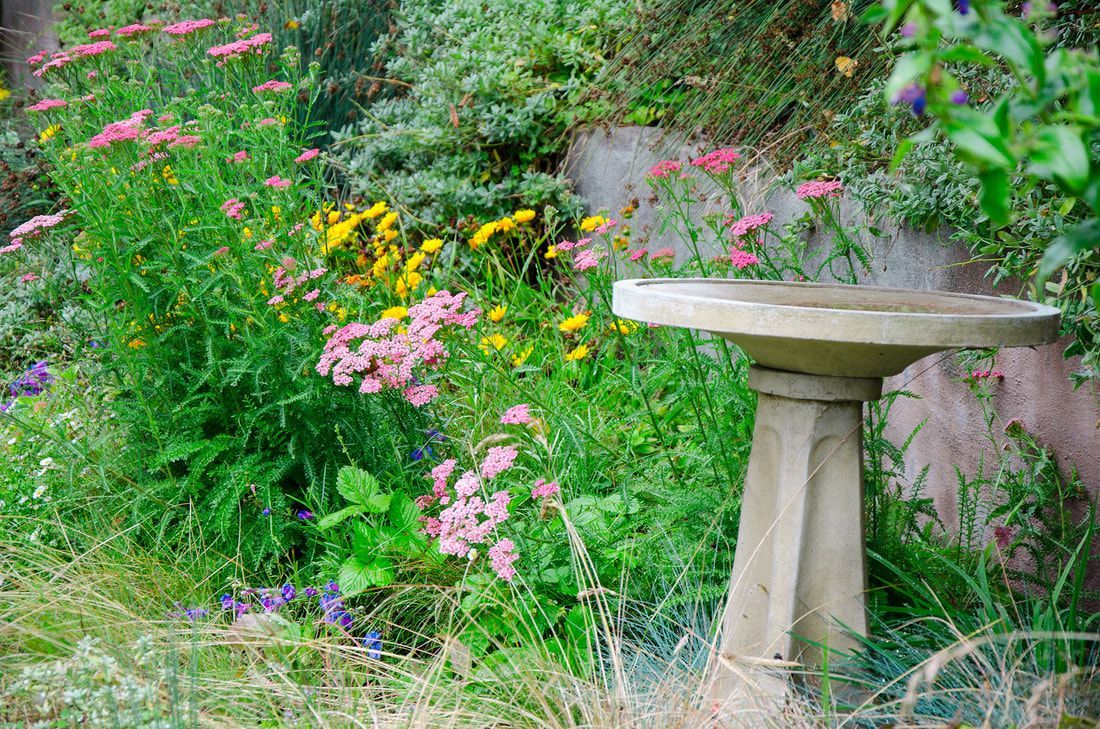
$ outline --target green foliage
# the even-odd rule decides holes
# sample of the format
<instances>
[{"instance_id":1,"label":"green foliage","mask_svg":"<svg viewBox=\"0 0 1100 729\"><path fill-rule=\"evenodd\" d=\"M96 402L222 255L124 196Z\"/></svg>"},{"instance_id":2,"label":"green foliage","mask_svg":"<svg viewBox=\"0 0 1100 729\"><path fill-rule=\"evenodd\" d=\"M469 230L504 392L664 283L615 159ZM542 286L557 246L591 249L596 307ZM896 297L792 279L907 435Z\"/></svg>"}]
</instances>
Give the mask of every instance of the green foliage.
<instances>
[{"instance_id":1,"label":"green foliage","mask_svg":"<svg viewBox=\"0 0 1100 729\"><path fill-rule=\"evenodd\" d=\"M904 100L919 114L927 108L934 121L922 139L939 130L950 140L958 157L973 170L981 183L979 202L993 225L1002 226L1012 222L1013 179L1018 176L1030 183L1052 184L1071 208L1079 204L1081 220L1050 241L1039 271L1044 279L1080 252L1087 254L1095 245L1100 226L1100 156L1096 155L1100 121L1100 57L1094 48L1073 49L1054 45L1053 6L1028 5L1025 19L1004 13L1000 0L980 0L958 7L936 0L891 1L876 7L869 17L883 17L888 32L905 19L911 32L884 90L889 101ZM956 77L949 65L1002 66L1016 81L995 101L983 107L971 107ZM902 158L915 139L900 144L896 158Z\"/></svg>"},{"instance_id":2,"label":"green foliage","mask_svg":"<svg viewBox=\"0 0 1100 729\"><path fill-rule=\"evenodd\" d=\"M396 12L394 33L380 41L374 52L385 60L385 83L393 87L395 96L381 98L364 109L364 119L334 136L352 189L374 199L389 199L411 212L417 224L447 224L470 215L495 218L519 208L550 204L574 212L577 207L564 180L556 175L556 156L564 146L566 129L584 111L577 105L601 64L612 28L622 20L624 4L621 0L591 0L564 3L553 0L540 0L520 6L506 0L408 0Z\"/></svg>"},{"instance_id":3,"label":"green foliage","mask_svg":"<svg viewBox=\"0 0 1100 729\"><path fill-rule=\"evenodd\" d=\"M825 127L832 115L850 106L863 80L874 76L884 67L876 39L854 20L869 3L863 1L826 3L813 0L753 1L733 4L719 0L699 3L680 0L657 0L637 6L621 40L622 46L601 78L601 90L616 100L612 114L631 124L659 124L689 136L702 129L716 143L768 144L770 156L785 159L817 131Z\"/></svg>"}]
</instances>

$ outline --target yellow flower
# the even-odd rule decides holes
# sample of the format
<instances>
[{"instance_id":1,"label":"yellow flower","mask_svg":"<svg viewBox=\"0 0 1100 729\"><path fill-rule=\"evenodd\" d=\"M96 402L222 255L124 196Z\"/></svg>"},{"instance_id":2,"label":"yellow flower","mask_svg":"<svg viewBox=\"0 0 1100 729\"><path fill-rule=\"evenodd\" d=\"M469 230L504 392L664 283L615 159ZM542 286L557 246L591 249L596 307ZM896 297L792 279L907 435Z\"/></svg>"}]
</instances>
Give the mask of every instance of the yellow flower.
<instances>
[{"instance_id":1,"label":"yellow flower","mask_svg":"<svg viewBox=\"0 0 1100 729\"><path fill-rule=\"evenodd\" d=\"M471 239L468 241L471 248L475 249L486 242L498 229L499 225L499 221L492 221L481 226Z\"/></svg>"},{"instance_id":2,"label":"yellow flower","mask_svg":"<svg viewBox=\"0 0 1100 729\"><path fill-rule=\"evenodd\" d=\"M285 22L284 28L288 30L293 30L298 29L300 26L299 20L291 19Z\"/></svg>"},{"instance_id":3,"label":"yellow flower","mask_svg":"<svg viewBox=\"0 0 1100 729\"><path fill-rule=\"evenodd\" d=\"M520 353L516 355L512 358L511 362L514 367L519 367L524 364L533 351L533 345L529 346Z\"/></svg>"},{"instance_id":4,"label":"yellow flower","mask_svg":"<svg viewBox=\"0 0 1100 729\"><path fill-rule=\"evenodd\" d=\"M425 296L429 298L435 295L438 291L437 287L432 286L426 291Z\"/></svg>"},{"instance_id":5,"label":"yellow flower","mask_svg":"<svg viewBox=\"0 0 1100 729\"><path fill-rule=\"evenodd\" d=\"M608 222L608 219L602 216L597 215L584 218L581 222L580 227L583 232L590 232L602 225Z\"/></svg>"},{"instance_id":6,"label":"yellow flower","mask_svg":"<svg viewBox=\"0 0 1100 729\"><path fill-rule=\"evenodd\" d=\"M637 330L638 326L635 322L621 319L617 319L614 323L609 324L609 328L612 332L616 332L622 335L628 335Z\"/></svg>"},{"instance_id":7,"label":"yellow flower","mask_svg":"<svg viewBox=\"0 0 1100 729\"><path fill-rule=\"evenodd\" d=\"M507 233L516 228L516 223L510 218L505 217L496 222L496 230L502 233Z\"/></svg>"},{"instance_id":8,"label":"yellow flower","mask_svg":"<svg viewBox=\"0 0 1100 729\"><path fill-rule=\"evenodd\" d=\"M334 225L340 220L341 212L333 210L328 212L326 217L326 221L328 225Z\"/></svg>"},{"instance_id":9,"label":"yellow flower","mask_svg":"<svg viewBox=\"0 0 1100 729\"><path fill-rule=\"evenodd\" d=\"M138 349L145 346L145 342L139 338L135 338L128 343L128 347L134 349Z\"/></svg>"},{"instance_id":10,"label":"yellow flower","mask_svg":"<svg viewBox=\"0 0 1100 729\"><path fill-rule=\"evenodd\" d=\"M495 351L499 351L505 347L508 341L506 337L498 333L496 333L489 336L481 338L479 346L486 354L490 354L490 348Z\"/></svg>"},{"instance_id":11,"label":"yellow flower","mask_svg":"<svg viewBox=\"0 0 1100 729\"><path fill-rule=\"evenodd\" d=\"M281 220L281 206L271 206L271 212L274 220L279 221Z\"/></svg>"},{"instance_id":12,"label":"yellow flower","mask_svg":"<svg viewBox=\"0 0 1100 729\"><path fill-rule=\"evenodd\" d=\"M284 313L280 313L278 316L278 320L283 323L288 323L290 319L288 315Z\"/></svg>"},{"instance_id":13,"label":"yellow flower","mask_svg":"<svg viewBox=\"0 0 1100 729\"><path fill-rule=\"evenodd\" d=\"M39 143L42 144L55 136L61 129L60 125L54 124L49 126L41 132L38 138Z\"/></svg>"},{"instance_id":14,"label":"yellow flower","mask_svg":"<svg viewBox=\"0 0 1100 729\"><path fill-rule=\"evenodd\" d=\"M168 185L178 185L179 183L170 165L165 165L161 173L163 178Z\"/></svg>"},{"instance_id":15,"label":"yellow flower","mask_svg":"<svg viewBox=\"0 0 1100 729\"><path fill-rule=\"evenodd\" d=\"M376 230L380 233L384 232L391 228L398 218L398 214L395 212L389 212L378 222Z\"/></svg>"},{"instance_id":16,"label":"yellow flower","mask_svg":"<svg viewBox=\"0 0 1100 729\"><path fill-rule=\"evenodd\" d=\"M548 260L555 259L558 255L558 251L556 245L549 245L547 249L544 254L544 258Z\"/></svg>"},{"instance_id":17,"label":"yellow flower","mask_svg":"<svg viewBox=\"0 0 1100 729\"><path fill-rule=\"evenodd\" d=\"M516 223L521 224L531 222L536 216L535 210L525 209L517 210L513 217Z\"/></svg>"},{"instance_id":18,"label":"yellow flower","mask_svg":"<svg viewBox=\"0 0 1100 729\"><path fill-rule=\"evenodd\" d=\"M584 359L587 355L589 351L586 344L581 344L565 355L565 361L578 361Z\"/></svg>"},{"instance_id":19,"label":"yellow flower","mask_svg":"<svg viewBox=\"0 0 1100 729\"><path fill-rule=\"evenodd\" d=\"M850 57L840 56L835 59L836 70L846 77L851 78L858 64L859 63Z\"/></svg>"},{"instance_id":20,"label":"yellow flower","mask_svg":"<svg viewBox=\"0 0 1100 729\"><path fill-rule=\"evenodd\" d=\"M380 278L385 274L389 267L391 262L389 256L384 254L374 262L372 269L373 277Z\"/></svg>"},{"instance_id":21,"label":"yellow flower","mask_svg":"<svg viewBox=\"0 0 1100 729\"><path fill-rule=\"evenodd\" d=\"M1 86L0 87L0 101L4 101L11 96L11 91Z\"/></svg>"},{"instance_id":22,"label":"yellow flower","mask_svg":"<svg viewBox=\"0 0 1100 729\"><path fill-rule=\"evenodd\" d=\"M253 237L253 233L250 228L246 226L242 231L242 235L245 240L249 240Z\"/></svg>"},{"instance_id":23,"label":"yellow flower","mask_svg":"<svg viewBox=\"0 0 1100 729\"><path fill-rule=\"evenodd\" d=\"M492 322L499 323L504 317L507 311L507 306L500 305L493 308L489 311L489 317Z\"/></svg>"},{"instance_id":24,"label":"yellow flower","mask_svg":"<svg viewBox=\"0 0 1100 729\"><path fill-rule=\"evenodd\" d=\"M419 250L429 254L433 254L439 251L443 244L443 240L436 238L424 240L419 249Z\"/></svg>"},{"instance_id":25,"label":"yellow flower","mask_svg":"<svg viewBox=\"0 0 1100 729\"><path fill-rule=\"evenodd\" d=\"M583 328L587 323L590 317L589 313L581 313L568 318L563 321L559 324L559 329L563 332L575 332Z\"/></svg>"},{"instance_id":26,"label":"yellow flower","mask_svg":"<svg viewBox=\"0 0 1100 729\"><path fill-rule=\"evenodd\" d=\"M425 259L427 255L421 252L415 252L406 261L406 270L411 271L418 269Z\"/></svg>"},{"instance_id":27,"label":"yellow flower","mask_svg":"<svg viewBox=\"0 0 1100 729\"><path fill-rule=\"evenodd\" d=\"M398 276L395 286L395 292L400 296L404 298L419 285L423 278L420 274L414 271L409 271Z\"/></svg>"},{"instance_id":28,"label":"yellow flower","mask_svg":"<svg viewBox=\"0 0 1100 729\"><path fill-rule=\"evenodd\" d=\"M373 204L371 208L364 212L362 215L368 219L373 219L381 215L387 211L388 205L384 201L380 201Z\"/></svg>"},{"instance_id":29,"label":"yellow flower","mask_svg":"<svg viewBox=\"0 0 1100 729\"><path fill-rule=\"evenodd\" d=\"M393 306L381 312L380 318L391 318L401 320L408 316L408 308L401 306Z\"/></svg>"}]
</instances>

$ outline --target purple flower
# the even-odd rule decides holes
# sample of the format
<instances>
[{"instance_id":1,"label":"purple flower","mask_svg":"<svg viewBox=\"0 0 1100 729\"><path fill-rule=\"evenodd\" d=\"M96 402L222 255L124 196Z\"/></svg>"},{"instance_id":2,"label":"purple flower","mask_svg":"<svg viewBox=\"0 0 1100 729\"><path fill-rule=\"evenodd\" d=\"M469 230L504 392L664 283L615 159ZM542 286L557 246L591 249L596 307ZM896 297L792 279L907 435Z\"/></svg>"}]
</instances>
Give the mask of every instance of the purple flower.
<instances>
[{"instance_id":1,"label":"purple flower","mask_svg":"<svg viewBox=\"0 0 1100 729\"><path fill-rule=\"evenodd\" d=\"M337 595L340 591L340 587L336 581L331 581L324 587L329 591Z\"/></svg>"},{"instance_id":2,"label":"purple flower","mask_svg":"<svg viewBox=\"0 0 1100 729\"><path fill-rule=\"evenodd\" d=\"M950 96L951 103L958 105L963 105L967 103L969 98L966 91L960 89L953 92Z\"/></svg>"},{"instance_id":3,"label":"purple flower","mask_svg":"<svg viewBox=\"0 0 1100 729\"><path fill-rule=\"evenodd\" d=\"M901 33L902 37L909 39L914 37L916 33L917 29L917 25L912 22L907 22L901 29Z\"/></svg>"},{"instance_id":4,"label":"purple flower","mask_svg":"<svg viewBox=\"0 0 1100 729\"><path fill-rule=\"evenodd\" d=\"M915 116L921 116L925 111L927 100L925 89L915 82L913 82L901 90L895 98L894 103L902 103L910 105Z\"/></svg>"},{"instance_id":5,"label":"purple flower","mask_svg":"<svg viewBox=\"0 0 1100 729\"><path fill-rule=\"evenodd\" d=\"M304 592L307 597L313 597L317 596L320 592L316 588L311 586L307 586L304 591Z\"/></svg>"},{"instance_id":6,"label":"purple flower","mask_svg":"<svg viewBox=\"0 0 1100 729\"><path fill-rule=\"evenodd\" d=\"M410 455L410 459L415 462L418 462L422 460L426 457L430 459L435 455L429 443L424 446L413 450Z\"/></svg>"},{"instance_id":7,"label":"purple flower","mask_svg":"<svg viewBox=\"0 0 1100 729\"><path fill-rule=\"evenodd\" d=\"M272 513L270 507L265 507L261 512L263 516L268 516Z\"/></svg>"},{"instance_id":8,"label":"purple flower","mask_svg":"<svg viewBox=\"0 0 1100 729\"><path fill-rule=\"evenodd\" d=\"M960 15L965 15L969 14L970 10L970 0L955 0L955 4L956 8Z\"/></svg>"},{"instance_id":9,"label":"purple flower","mask_svg":"<svg viewBox=\"0 0 1100 729\"><path fill-rule=\"evenodd\" d=\"M294 586L288 583L282 586L281 591L284 600L288 602L292 600L296 597L296 590Z\"/></svg>"},{"instance_id":10,"label":"purple flower","mask_svg":"<svg viewBox=\"0 0 1100 729\"><path fill-rule=\"evenodd\" d=\"M220 601L223 610L228 610L233 609L235 602L231 594L227 593L221 596Z\"/></svg>"},{"instance_id":11,"label":"purple flower","mask_svg":"<svg viewBox=\"0 0 1100 729\"><path fill-rule=\"evenodd\" d=\"M361 642L367 650L367 657L376 661L382 657L382 647L381 634L377 631L370 631L364 637Z\"/></svg>"},{"instance_id":12,"label":"purple flower","mask_svg":"<svg viewBox=\"0 0 1100 729\"><path fill-rule=\"evenodd\" d=\"M302 509L297 511L297 518L300 520L309 520L313 518L313 514L310 510L306 509Z\"/></svg>"}]
</instances>

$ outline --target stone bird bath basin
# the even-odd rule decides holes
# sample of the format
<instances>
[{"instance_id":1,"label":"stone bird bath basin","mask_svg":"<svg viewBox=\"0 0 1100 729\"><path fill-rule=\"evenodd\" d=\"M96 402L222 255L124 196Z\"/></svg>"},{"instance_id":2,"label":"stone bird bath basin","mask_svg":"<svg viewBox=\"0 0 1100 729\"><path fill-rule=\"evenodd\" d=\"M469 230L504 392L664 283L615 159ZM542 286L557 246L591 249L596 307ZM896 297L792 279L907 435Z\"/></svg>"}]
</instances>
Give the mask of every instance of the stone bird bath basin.
<instances>
[{"instance_id":1,"label":"stone bird bath basin","mask_svg":"<svg viewBox=\"0 0 1100 729\"><path fill-rule=\"evenodd\" d=\"M1059 333L1059 310L1018 300L959 294L859 286L717 279L637 279L614 282L612 309L618 317L706 331L735 342L755 361L747 383L760 394L748 468L732 580L721 629L720 649L712 662L711 697L718 702L730 698L759 668L789 663L813 666L821 662L821 643L841 652L858 646L848 633L866 634L866 568L863 527L862 403L880 397L883 380L928 354L960 347L1024 346L1053 342Z\"/></svg>"}]
</instances>

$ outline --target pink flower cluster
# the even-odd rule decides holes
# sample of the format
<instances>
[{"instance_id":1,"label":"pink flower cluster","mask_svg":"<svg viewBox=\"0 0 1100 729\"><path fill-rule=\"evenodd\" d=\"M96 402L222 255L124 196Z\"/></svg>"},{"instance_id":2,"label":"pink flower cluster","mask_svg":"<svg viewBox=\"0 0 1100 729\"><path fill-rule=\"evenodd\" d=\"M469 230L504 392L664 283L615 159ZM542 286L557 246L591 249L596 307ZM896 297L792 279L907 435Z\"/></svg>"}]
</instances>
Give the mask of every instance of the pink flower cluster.
<instances>
[{"instance_id":1,"label":"pink flower cluster","mask_svg":"<svg viewBox=\"0 0 1100 729\"><path fill-rule=\"evenodd\" d=\"M582 248L591 243L591 238L582 238L575 242L566 240L562 241L556 245L557 250L562 251L569 251L575 248Z\"/></svg>"},{"instance_id":2,"label":"pink flower cluster","mask_svg":"<svg viewBox=\"0 0 1100 729\"><path fill-rule=\"evenodd\" d=\"M307 162L314 159L320 154L320 150L318 148L304 149L299 156L295 158L294 162L300 164Z\"/></svg>"},{"instance_id":3,"label":"pink flower cluster","mask_svg":"<svg viewBox=\"0 0 1100 729\"><path fill-rule=\"evenodd\" d=\"M151 32L155 29L154 28L138 23L119 28L115 34L121 37L131 37L142 33Z\"/></svg>"},{"instance_id":4,"label":"pink flower cluster","mask_svg":"<svg viewBox=\"0 0 1100 729\"><path fill-rule=\"evenodd\" d=\"M401 390L411 403L418 406L430 401L438 394L434 386L418 384L413 371L420 367L438 368L450 355L442 343L435 337L444 326L455 325L469 329L475 325L480 314L478 309L461 312L466 293L453 294L442 291L409 308L410 323L405 331L397 331L399 322L393 318L383 318L373 324L352 323L338 329L334 324L324 330L329 337L315 370L324 377L331 375L335 384L345 386L353 383L353 375L363 376L358 390L363 393L376 393L386 389Z\"/></svg>"},{"instance_id":5,"label":"pink flower cluster","mask_svg":"<svg viewBox=\"0 0 1100 729\"><path fill-rule=\"evenodd\" d=\"M650 261L658 261L663 259L672 260L675 258L675 252L673 248L669 247L664 247L652 253L650 256Z\"/></svg>"},{"instance_id":6,"label":"pink flower cluster","mask_svg":"<svg viewBox=\"0 0 1100 729\"><path fill-rule=\"evenodd\" d=\"M181 22L166 26L163 30L167 34L178 37L185 36L214 25L214 21L209 19L205 19L181 21Z\"/></svg>"},{"instance_id":7,"label":"pink flower cluster","mask_svg":"<svg viewBox=\"0 0 1100 729\"><path fill-rule=\"evenodd\" d=\"M265 180L263 184L268 187L279 189L285 189L291 186L292 182L276 175Z\"/></svg>"},{"instance_id":8,"label":"pink flower cluster","mask_svg":"<svg viewBox=\"0 0 1100 729\"><path fill-rule=\"evenodd\" d=\"M525 425L532 422L528 404L521 404L510 407L500 418L500 424L511 425Z\"/></svg>"},{"instance_id":9,"label":"pink flower cluster","mask_svg":"<svg viewBox=\"0 0 1100 729\"><path fill-rule=\"evenodd\" d=\"M56 108L63 108L68 106L68 102L60 99L44 99L35 104L25 108L27 112L41 112Z\"/></svg>"},{"instance_id":10,"label":"pink flower cluster","mask_svg":"<svg viewBox=\"0 0 1100 729\"><path fill-rule=\"evenodd\" d=\"M147 108L133 113L127 120L108 124L101 132L90 139L87 144L88 148L103 148L119 142L135 140L141 136L141 128L147 119L153 112Z\"/></svg>"},{"instance_id":11,"label":"pink flower cluster","mask_svg":"<svg viewBox=\"0 0 1100 729\"><path fill-rule=\"evenodd\" d=\"M645 247L643 247L629 252L629 260L632 262L636 262L641 259L646 257L650 251Z\"/></svg>"},{"instance_id":12,"label":"pink flower cluster","mask_svg":"<svg viewBox=\"0 0 1100 729\"><path fill-rule=\"evenodd\" d=\"M650 169L646 176L657 179L663 179L668 178L671 174L681 172L682 166L680 161L667 159L659 162Z\"/></svg>"},{"instance_id":13,"label":"pink flower cluster","mask_svg":"<svg viewBox=\"0 0 1100 729\"><path fill-rule=\"evenodd\" d=\"M768 224L774 217L772 213L768 212L746 216L736 220L729 221L727 225L732 235L740 237Z\"/></svg>"},{"instance_id":14,"label":"pink flower cluster","mask_svg":"<svg viewBox=\"0 0 1100 729\"><path fill-rule=\"evenodd\" d=\"M434 468L428 478L433 482L432 494L418 497L416 503L423 511L438 502L444 508L437 517L421 516L424 532L434 539L438 537L440 553L463 557L469 555L473 545L486 543L493 529L509 518L508 508L512 495L506 490L496 491L488 501L477 495L485 480L510 467L516 456L515 448L497 447L490 450L480 468L481 476L476 471L465 471L450 488L448 482L456 464L456 460L448 459ZM501 579L509 581L517 574L512 564L518 559L513 541L503 538L488 550L492 567Z\"/></svg>"},{"instance_id":15,"label":"pink flower cluster","mask_svg":"<svg viewBox=\"0 0 1100 729\"><path fill-rule=\"evenodd\" d=\"M223 203L220 208L225 213L227 217L238 220L242 220L242 213L246 205L245 203L236 198L231 198Z\"/></svg>"},{"instance_id":16,"label":"pink flower cluster","mask_svg":"<svg viewBox=\"0 0 1100 729\"><path fill-rule=\"evenodd\" d=\"M118 48L112 41L107 40L103 40L92 43L79 45L72 48L70 52L73 56L81 58L98 56Z\"/></svg>"},{"instance_id":17,"label":"pink flower cluster","mask_svg":"<svg viewBox=\"0 0 1100 729\"><path fill-rule=\"evenodd\" d=\"M106 28L102 28L98 29L92 30L87 33L89 38L93 40L103 38L108 38L111 33L110 29Z\"/></svg>"},{"instance_id":18,"label":"pink flower cluster","mask_svg":"<svg viewBox=\"0 0 1100 729\"><path fill-rule=\"evenodd\" d=\"M540 499L552 496L559 493L560 489L558 484L554 481L547 482L543 479L538 479L535 484L531 494L533 499Z\"/></svg>"},{"instance_id":19,"label":"pink flower cluster","mask_svg":"<svg viewBox=\"0 0 1100 729\"><path fill-rule=\"evenodd\" d=\"M730 257L732 263L738 270L742 270L748 266L757 264L759 260L753 253L736 248L733 248Z\"/></svg>"},{"instance_id":20,"label":"pink flower cluster","mask_svg":"<svg viewBox=\"0 0 1100 729\"><path fill-rule=\"evenodd\" d=\"M1003 372L999 370L976 370L970 373L970 378L975 380L990 379L1004 379L1005 376Z\"/></svg>"},{"instance_id":21,"label":"pink flower cluster","mask_svg":"<svg viewBox=\"0 0 1100 729\"><path fill-rule=\"evenodd\" d=\"M606 233L618 225L617 220L609 220L592 230L596 234L602 234Z\"/></svg>"},{"instance_id":22,"label":"pink flower cluster","mask_svg":"<svg viewBox=\"0 0 1100 729\"><path fill-rule=\"evenodd\" d=\"M0 255L12 252L22 248L24 240L36 238L40 236L47 230L60 224L68 213L67 209L58 213L47 215L38 215L24 222L9 232L9 243L0 248Z\"/></svg>"},{"instance_id":23,"label":"pink flower cluster","mask_svg":"<svg viewBox=\"0 0 1100 729\"><path fill-rule=\"evenodd\" d=\"M839 195L843 189L842 182L833 180L835 181L812 181L801 184L796 191L796 196L800 199L815 199L827 197L834 197Z\"/></svg>"},{"instance_id":24,"label":"pink flower cluster","mask_svg":"<svg viewBox=\"0 0 1100 729\"><path fill-rule=\"evenodd\" d=\"M180 135L181 128L178 124L164 129L158 130L148 130L142 136L143 140L151 147L155 147L161 145L166 145L170 148L192 148L202 141L198 135Z\"/></svg>"},{"instance_id":25,"label":"pink flower cluster","mask_svg":"<svg viewBox=\"0 0 1100 729\"><path fill-rule=\"evenodd\" d=\"M242 150L235 153L225 161L232 163L241 163L249 159L249 156L246 150Z\"/></svg>"},{"instance_id":26,"label":"pink flower cluster","mask_svg":"<svg viewBox=\"0 0 1100 729\"><path fill-rule=\"evenodd\" d=\"M727 172L736 160L740 159L741 155L733 148L723 148L711 152L692 160L691 164L696 167L700 167L710 174L721 174Z\"/></svg>"},{"instance_id":27,"label":"pink flower cluster","mask_svg":"<svg viewBox=\"0 0 1100 729\"><path fill-rule=\"evenodd\" d=\"M585 249L576 255L573 264L575 270L580 271L588 270L597 267L600 260L606 257L607 253L604 251L592 249Z\"/></svg>"},{"instance_id":28,"label":"pink flower cluster","mask_svg":"<svg viewBox=\"0 0 1100 729\"><path fill-rule=\"evenodd\" d=\"M254 93L259 93L268 91L279 92L292 88L294 86L287 82L276 80L270 80L252 88Z\"/></svg>"},{"instance_id":29,"label":"pink flower cluster","mask_svg":"<svg viewBox=\"0 0 1100 729\"><path fill-rule=\"evenodd\" d=\"M321 277L328 271L325 267L309 270L305 270L295 276L294 272L297 268L298 263L294 258L287 256L280 262L284 265L277 267L273 274L273 284L285 295L290 295L298 287L308 282ZM277 296L268 302L272 305L282 302L284 296ZM317 298L313 296L310 300Z\"/></svg>"},{"instance_id":30,"label":"pink flower cluster","mask_svg":"<svg viewBox=\"0 0 1100 729\"><path fill-rule=\"evenodd\" d=\"M208 55L220 59L217 65L221 65L228 60L242 57L249 54L258 55L263 52L263 47L270 43L273 35L269 33L261 33L246 39L238 40L224 45L212 47L207 50ZM271 84L280 82L267 82Z\"/></svg>"},{"instance_id":31,"label":"pink flower cluster","mask_svg":"<svg viewBox=\"0 0 1100 729\"><path fill-rule=\"evenodd\" d=\"M31 74L37 77L42 77L48 69L57 68L61 68L74 60L65 51L60 51L52 54L49 61L44 63L41 67L33 71ZM47 51L43 50L37 54L27 59L28 66L33 67L43 62L47 55Z\"/></svg>"}]
</instances>

